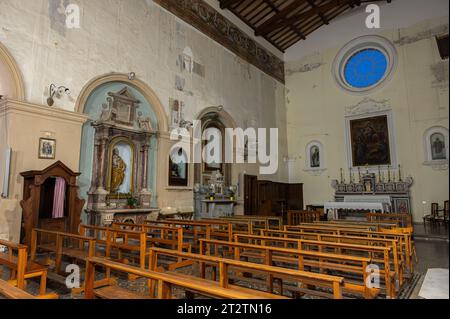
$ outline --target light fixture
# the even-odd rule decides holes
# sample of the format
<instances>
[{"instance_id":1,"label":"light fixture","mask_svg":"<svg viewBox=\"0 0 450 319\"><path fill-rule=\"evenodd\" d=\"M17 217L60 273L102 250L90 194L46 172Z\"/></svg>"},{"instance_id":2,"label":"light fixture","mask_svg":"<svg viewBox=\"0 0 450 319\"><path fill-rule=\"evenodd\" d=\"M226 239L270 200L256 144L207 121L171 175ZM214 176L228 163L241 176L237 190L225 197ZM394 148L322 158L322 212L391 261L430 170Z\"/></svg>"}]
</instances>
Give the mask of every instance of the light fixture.
<instances>
[{"instance_id":1,"label":"light fixture","mask_svg":"<svg viewBox=\"0 0 450 319\"><path fill-rule=\"evenodd\" d=\"M136 73L134 72L130 72L128 75L128 79L131 81L135 79L136 77Z\"/></svg>"},{"instance_id":2,"label":"light fixture","mask_svg":"<svg viewBox=\"0 0 450 319\"><path fill-rule=\"evenodd\" d=\"M50 95L47 101L48 106L53 106L54 104L54 98L62 98L60 97L64 94L69 95L71 94L70 90L66 87L65 86L61 86L57 87L55 84L51 84L50 87Z\"/></svg>"}]
</instances>

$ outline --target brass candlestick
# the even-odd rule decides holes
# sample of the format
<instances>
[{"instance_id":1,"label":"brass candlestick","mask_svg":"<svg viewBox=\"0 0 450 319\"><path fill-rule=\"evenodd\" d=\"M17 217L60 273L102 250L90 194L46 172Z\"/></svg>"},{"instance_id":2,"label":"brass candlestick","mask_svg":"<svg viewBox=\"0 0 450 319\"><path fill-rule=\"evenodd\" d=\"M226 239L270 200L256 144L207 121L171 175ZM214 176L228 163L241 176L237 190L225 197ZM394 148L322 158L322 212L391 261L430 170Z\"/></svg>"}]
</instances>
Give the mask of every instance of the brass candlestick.
<instances>
[{"instance_id":1,"label":"brass candlestick","mask_svg":"<svg viewBox=\"0 0 450 319\"><path fill-rule=\"evenodd\" d=\"M398 165L399 175L399 181L402 182L401 166L402 165Z\"/></svg>"}]
</instances>

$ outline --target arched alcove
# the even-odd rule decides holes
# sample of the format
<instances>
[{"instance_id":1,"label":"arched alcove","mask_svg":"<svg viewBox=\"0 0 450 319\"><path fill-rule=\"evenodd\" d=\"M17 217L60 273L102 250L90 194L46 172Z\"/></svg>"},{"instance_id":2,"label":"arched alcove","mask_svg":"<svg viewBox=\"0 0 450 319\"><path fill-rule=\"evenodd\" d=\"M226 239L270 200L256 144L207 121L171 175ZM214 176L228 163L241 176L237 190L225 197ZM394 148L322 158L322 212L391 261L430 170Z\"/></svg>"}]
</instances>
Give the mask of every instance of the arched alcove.
<instances>
[{"instance_id":1,"label":"arched alcove","mask_svg":"<svg viewBox=\"0 0 450 319\"><path fill-rule=\"evenodd\" d=\"M202 127L202 134L209 129L214 129L219 130L222 135L222 145L223 153L225 150L225 129L227 128L236 129L236 123L230 114L224 110L222 106L218 106L216 107L208 107L198 114L197 119L201 121ZM200 164L195 164L195 183L205 185L205 179L209 178L208 172L208 168L205 168L205 164L204 163ZM226 163L222 163L220 170L224 177L226 185L231 185L232 181L232 165ZM221 158L224 160L226 156L222 153L223 157ZM210 173L215 170L211 167ZM235 150L235 145L232 146L233 150Z\"/></svg>"},{"instance_id":2,"label":"arched alcove","mask_svg":"<svg viewBox=\"0 0 450 319\"><path fill-rule=\"evenodd\" d=\"M22 101L24 100L24 88L23 79L20 71L14 59L5 46L0 42L0 94L10 99Z\"/></svg>"},{"instance_id":3,"label":"arched alcove","mask_svg":"<svg viewBox=\"0 0 450 319\"><path fill-rule=\"evenodd\" d=\"M132 141L136 147L134 152L135 160L129 164L133 166L133 177L130 181L137 186L137 194L132 187L130 193L140 196L145 192L152 195L150 206L157 207L157 175L161 173L158 167L158 141L157 132L167 131L167 117L159 100L151 89L140 80L129 80L127 75L121 74L112 74L96 78L91 81L84 87L76 104L75 111L89 115L89 121L83 126L80 157L80 196L89 199L88 204L89 208L91 195L108 191L108 197L112 196L108 186L109 178L105 175L108 181L104 180L100 185L96 178L104 172L108 172L108 167L100 168L98 150L104 147L109 149L114 138L124 137L122 139ZM132 100L136 107L130 108L134 111L133 119L123 131L120 122L114 121L112 128L103 132L111 132L104 136L105 144L99 148L99 144L103 143L96 122L109 123L108 120L104 121L105 113L111 115L111 106L115 103L111 102L118 96L122 96L126 100ZM143 151L147 153L146 160L142 160ZM141 126L143 121L145 125Z\"/></svg>"}]
</instances>

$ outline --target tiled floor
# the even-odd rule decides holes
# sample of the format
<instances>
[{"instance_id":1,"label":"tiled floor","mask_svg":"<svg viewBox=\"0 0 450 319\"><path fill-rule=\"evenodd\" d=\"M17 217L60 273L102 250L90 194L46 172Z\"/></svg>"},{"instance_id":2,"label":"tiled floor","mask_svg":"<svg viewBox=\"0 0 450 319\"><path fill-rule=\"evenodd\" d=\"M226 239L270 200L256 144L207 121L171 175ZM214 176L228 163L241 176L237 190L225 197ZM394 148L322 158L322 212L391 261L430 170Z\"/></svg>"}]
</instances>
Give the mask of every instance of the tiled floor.
<instances>
[{"instance_id":1,"label":"tiled floor","mask_svg":"<svg viewBox=\"0 0 450 319\"><path fill-rule=\"evenodd\" d=\"M414 225L415 233L415 242L417 254L419 259L415 269L416 272L422 274L422 278L418 283L411 296L412 299L419 299L419 292L428 269L439 268L449 269L449 235L448 230L444 227L423 227L423 225Z\"/></svg>"}]
</instances>

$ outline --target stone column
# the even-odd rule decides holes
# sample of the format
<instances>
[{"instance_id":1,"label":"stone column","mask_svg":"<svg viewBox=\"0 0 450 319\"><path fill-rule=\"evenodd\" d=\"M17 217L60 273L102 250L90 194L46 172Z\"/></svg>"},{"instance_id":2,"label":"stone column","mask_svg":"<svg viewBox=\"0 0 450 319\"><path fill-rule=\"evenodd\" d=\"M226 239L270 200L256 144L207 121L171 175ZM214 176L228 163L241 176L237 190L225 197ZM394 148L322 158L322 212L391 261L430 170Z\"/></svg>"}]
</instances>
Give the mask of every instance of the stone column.
<instances>
[{"instance_id":1,"label":"stone column","mask_svg":"<svg viewBox=\"0 0 450 319\"><path fill-rule=\"evenodd\" d=\"M140 197L139 195L141 206L144 207L150 207L151 205L151 201L152 193L148 188L148 162L150 145L146 142L142 145L141 152L142 154L141 158L142 164L141 162L142 173L141 186Z\"/></svg>"},{"instance_id":2,"label":"stone column","mask_svg":"<svg viewBox=\"0 0 450 319\"><path fill-rule=\"evenodd\" d=\"M106 154L107 148L106 146L108 139L107 137L103 137L99 138L99 150L98 167L97 178L99 183L98 184L97 193L100 194L107 194L107 192L105 186L105 178Z\"/></svg>"}]
</instances>

